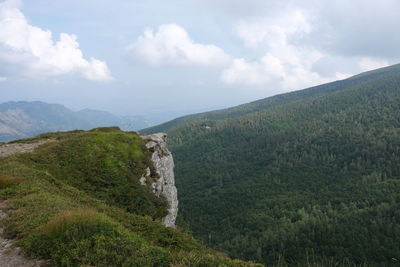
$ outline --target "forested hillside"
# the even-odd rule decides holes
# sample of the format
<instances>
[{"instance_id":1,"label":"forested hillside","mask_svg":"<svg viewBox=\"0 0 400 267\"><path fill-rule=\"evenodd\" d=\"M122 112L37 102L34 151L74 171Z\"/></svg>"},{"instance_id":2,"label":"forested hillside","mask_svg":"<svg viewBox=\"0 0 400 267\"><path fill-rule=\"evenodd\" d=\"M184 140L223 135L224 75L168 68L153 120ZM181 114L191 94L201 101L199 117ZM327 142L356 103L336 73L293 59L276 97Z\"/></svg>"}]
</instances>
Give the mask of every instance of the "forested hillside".
<instances>
[{"instance_id":1,"label":"forested hillside","mask_svg":"<svg viewBox=\"0 0 400 267\"><path fill-rule=\"evenodd\" d=\"M368 266L396 266L400 259L400 65L358 75L352 78L288 94L273 97L225 110L185 117L149 130L166 130L169 134L169 142L176 161L176 176L180 202L180 211L193 234L213 247L227 251L230 255L244 259L252 259L267 264L284 264L304 266L309 263L319 263L329 266L361 264Z\"/></svg>"},{"instance_id":2,"label":"forested hillside","mask_svg":"<svg viewBox=\"0 0 400 267\"><path fill-rule=\"evenodd\" d=\"M23 255L38 259L49 260L45 266L212 266L256 266L256 264L231 259L204 246L194 239L190 233L163 226L160 219L167 214L167 202L162 198L157 197L151 190L151 181L143 186L138 180L149 169L149 179L157 179L158 175L151 160L152 152L146 146L145 141L135 132L121 132L118 128L102 128L89 131L79 131L43 134L32 139L19 140L9 144L0 144L0 200L1 229L0 266L29 266L4 261L4 254L13 254L14 247L4 246L5 238L14 240L16 245L23 248ZM10 151L13 147L21 152L28 152L25 147L36 148L30 153L18 153Z\"/></svg>"}]
</instances>

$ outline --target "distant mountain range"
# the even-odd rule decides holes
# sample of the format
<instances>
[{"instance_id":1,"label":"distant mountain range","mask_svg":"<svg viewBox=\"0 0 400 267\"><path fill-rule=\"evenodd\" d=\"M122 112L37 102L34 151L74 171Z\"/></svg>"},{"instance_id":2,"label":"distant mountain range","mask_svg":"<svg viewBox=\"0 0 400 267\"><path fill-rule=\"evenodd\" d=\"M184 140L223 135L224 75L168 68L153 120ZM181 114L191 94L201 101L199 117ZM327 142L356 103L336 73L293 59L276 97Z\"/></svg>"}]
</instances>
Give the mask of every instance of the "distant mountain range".
<instances>
[{"instance_id":1,"label":"distant mountain range","mask_svg":"<svg viewBox=\"0 0 400 267\"><path fill-rule=\"evenodd\" d=\"M81 129L85 130L97 127L117 126L124 130L138 130L150 126L142 116L118 116L104 111L87 109L79 111L73 111L62 105L57 104L53 104L37 101L32 102L20 101L18 102L7 102L0 105L0 142L29 137L45 132L64 131L77 129Z\"/></svg>"}]
</instances>

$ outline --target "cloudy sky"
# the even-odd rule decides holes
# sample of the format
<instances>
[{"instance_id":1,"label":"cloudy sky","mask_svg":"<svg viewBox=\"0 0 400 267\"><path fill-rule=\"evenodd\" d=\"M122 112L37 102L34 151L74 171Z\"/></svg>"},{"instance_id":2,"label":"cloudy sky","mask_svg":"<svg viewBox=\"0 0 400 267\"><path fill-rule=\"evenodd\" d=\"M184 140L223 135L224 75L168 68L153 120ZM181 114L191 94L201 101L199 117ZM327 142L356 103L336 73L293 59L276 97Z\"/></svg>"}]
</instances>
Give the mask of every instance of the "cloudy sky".
<instances>
[{"instance_id":1,"label":"cloudy sky","mask_svg":"<svg viewBox=\"0 0 400 267\"><path fill-rule=\"evenodd\" d=\"M39 100L63 104L74 109L87 108L97 108L120 114L181 114L230 106L347 77L360 72L400 62L400 0L359 0L347 1L305 0L301 1L289 0L145 0L0 0L0 102L15 100Z\"/></svg>"}]
</instances>

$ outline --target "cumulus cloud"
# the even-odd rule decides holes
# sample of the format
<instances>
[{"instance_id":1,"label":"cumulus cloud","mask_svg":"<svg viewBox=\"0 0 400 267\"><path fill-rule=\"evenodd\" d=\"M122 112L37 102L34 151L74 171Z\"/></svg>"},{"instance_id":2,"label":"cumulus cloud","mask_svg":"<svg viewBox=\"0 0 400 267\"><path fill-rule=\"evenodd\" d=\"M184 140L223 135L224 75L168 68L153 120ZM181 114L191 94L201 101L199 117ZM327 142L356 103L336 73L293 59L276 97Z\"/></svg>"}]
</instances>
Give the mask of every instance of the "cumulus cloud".
<instances>
[{"instance_id":1,"label":"cumulus cloud","mask_svg":"<svg viewBox=\"0 0 400 267\"><path fill-rule=\"evenodd\" d=\"M335 73L329 77L323 76L312 70L313 64L325 55L316 50L297 46L291 43L291 38L298 35L307 34L311 31L311 26L304 14L298 9L281 16L277 16L266 19L240 20L235 27L234 32L251 49L263 48L266 52L256 60L247 60L243 58L234 58L215 45L208 45L195 43L184 28L176 24L168 24L160 25L156 31L150 28L145 30L144 34L128 47L129 54L135 58L151 66L184 66L188 65L211 66L220 66L224 68L220 76L221 81L229 85L237 85L260 86L270 85L284 90L295 89L344 78L349 76L341 73Z\"/></svg>"},{"instance_id":2,"label":"cumulus cloud","mask_svg":"<svg viewBox=\"0 0 400 267\"><path fill-rule=\"evenodd\" d=\"M304 39L302 43L318 47L332 54L337 54L348 57L361 56L396 58L400 57L400 35L398 32L398 26L400 23L400 16L398 15L400 8L400 1L396 0L382 0L376 1L354 0L350 1L346 0L304 0L300 1L296 0L250 0L246 1L240 0L194 0L197 2L209 7L213 10L226 14L235 20L246 19L254 17L269 17L278 14L283 14L291 10L299 9L306 10L312 18L313 32Z\"/></svg>"},{"instance_id":3,"label":"cumulus cloud","mask_svg":"<svg viewBox=\"0 0 400 267\"><path fill-rule=\"evenodd\" d=\"M221 80L225 83L231 85L262 86L270 86L279 91L283 91L299 89L336 80L348 78L350 74L337 72L330 76L322 76L316 72L311 71L311 67L303 64L297 65L281 59L269 53L267 53L260 59L252 61L247 61L244 59L235 59L232 65L228 68L224 70L221 76Z\"/></svg>"},{"instance_id":4,"label":"cumulus cloud","mask_svg":"<svg viewBox=\"0 0 400 267\"><path fill-rule=\"evenodd\" d=\"M26 74L42 76L51 76L72 73L80 73L85 79L103 81L112 79L110 72L105 62L94 58L89 60L85 59L82 52L79 48L79 44L75 35L61 33L58 41L53 41L52 33L48 30L44 30L36 26L30 25L23 13L21 11L22 1L18 0L7 0L0 4L0 60L17 65L22 67Z\"/></svg>"},{"instance_id":5,"label":"cumulus cloud","mask_svg":"<svg viewBox=\"0 0 400 267\"><path fill-rule=\"evenodd\" d=\"M159 26L156 32L150 28L146 29L143 34L132 44L127 49L129 54L134 58L152 66L180 66L191 65L206 66L225 65L231 61L231 57L223 51L224 50L214 45L202 44L194 42L184 28L176 24L165 24Z\"/></svg>"},{"instance_id":6,"label":"cumulus cloud","mask_svg":"<svg viewBox=\"0 0 400 267\"><path fill-rule=\"evenodd\" d=\"M234 31L238 37L242 39L248 46L253 47L260 45L276 46L287 42L288 37L294 34L306 34L311 32L311 26L304 13L300 10L294 10L278 16L272 16L265 18L258 18L238 21L240 22L235 26Z\"/></svg>"},{"instance_id":7,"label":"cumulus cloud","mask_svg":"<svg viewBox=\"0 0 400 267\"><path fill-rule=\"evenodd\" d=\"M256 57L237 59L225 70L221 76L222 81L229 84L252 85L280 87L290 90L313 84L344 78L359 72L378 68L397 63L400 57L400 37L398 33L400 1L394 0L371 1L357 0L352 1L340 0L335 1L323 0L306 0L302 1L292 0L283 1L275 0L266 1L262 0L237 1L223 0L219 1L201 0L213 10L227 14L233 21L238 21L233 31L244 43Z\"/></svg>"},{"instance_id":8,"label":"cumulus cloud","mask_svg":"<svg viewBox=\"0 0 400 267\"><path fill-rule=\"evenodd\" d=\"M278 17L270 17L266 19L256 19L240 21L236 26L234 31L249 47L258 48L263 48L266 52L258 59L250 61L243 59L235 59L230 67L224 70L221 76L221 80L228 84L235 85L233 84L256 86L269 85L277 87L283 90L296 89L344 78L349 76L340 72L328 77L323 76L313 70L313 64L325 56L323 53L313 48L299 46L292 43L292 39L298 35L307 34L311 32L311 26L306 17L301 10L295 10Z\"/></svg>"}]
</instances>

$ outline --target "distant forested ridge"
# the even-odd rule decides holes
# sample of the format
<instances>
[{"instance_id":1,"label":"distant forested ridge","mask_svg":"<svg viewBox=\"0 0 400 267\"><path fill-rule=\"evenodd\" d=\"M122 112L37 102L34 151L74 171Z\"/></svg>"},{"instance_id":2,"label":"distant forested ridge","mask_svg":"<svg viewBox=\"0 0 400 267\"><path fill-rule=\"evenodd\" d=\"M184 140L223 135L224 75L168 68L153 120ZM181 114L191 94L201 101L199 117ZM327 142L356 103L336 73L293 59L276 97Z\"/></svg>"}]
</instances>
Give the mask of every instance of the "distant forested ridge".
<instances>
[{"instance_id":1,"label":"distant forested ridge","mask_svg":"<svg viewBox=\"0 0 400 267\"><path fill-rule=\"evenodd\" d=\"M213 247L228 252L231 256L254 260L267 264L284 264L304 266L309 263L317 263L328 266L345 265L396 266L400 260L400 65L361 74L345 80L268 98L229 109L187 116L144 131L165 131L169 132L169 143L176 162L175 172L179 195L181 214L194 235Z\"/></svg>"}]
</instances>

